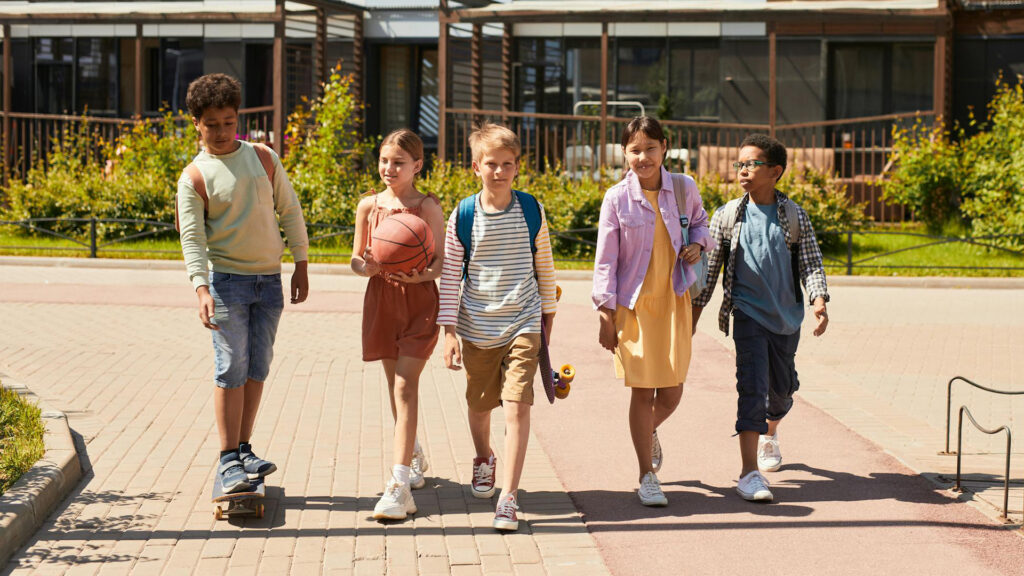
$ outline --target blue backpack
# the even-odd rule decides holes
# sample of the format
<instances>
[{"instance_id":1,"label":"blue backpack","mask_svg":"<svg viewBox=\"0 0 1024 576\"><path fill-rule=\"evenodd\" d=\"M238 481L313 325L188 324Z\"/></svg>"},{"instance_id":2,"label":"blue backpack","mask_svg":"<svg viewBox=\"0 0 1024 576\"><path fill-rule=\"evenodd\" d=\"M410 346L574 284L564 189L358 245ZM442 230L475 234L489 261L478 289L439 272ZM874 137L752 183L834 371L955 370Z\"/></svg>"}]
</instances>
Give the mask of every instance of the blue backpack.
<instances>
[{"instance_id":1,"label":"blue backpack","mask_svg":"<svg viewBox=\"0 0 1024 576\"><path fill-rule=\"evenodd\" d=\"M478 194L474 194L469 197L463 199L459 204L456 217L456 228L457 236L464 249L462 276L464 280L467 276L472 244L472 229L475 211L475 205ZM528 228L530 240L531 252L535 254L537 250L536 245L536 238L541 226L541 213L539 204L533 196L527 193L514 190L522 209Z\"/></svg>"}]
</instances>

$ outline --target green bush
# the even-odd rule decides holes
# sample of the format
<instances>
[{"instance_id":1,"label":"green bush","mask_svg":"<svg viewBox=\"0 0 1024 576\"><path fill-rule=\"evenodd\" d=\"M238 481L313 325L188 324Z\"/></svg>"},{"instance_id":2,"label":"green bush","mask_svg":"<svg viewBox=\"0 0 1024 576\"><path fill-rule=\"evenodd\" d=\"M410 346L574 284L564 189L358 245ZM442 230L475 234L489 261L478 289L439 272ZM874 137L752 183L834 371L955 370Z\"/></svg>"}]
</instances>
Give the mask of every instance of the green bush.
<instances>
[{"instance_id":1,"label":"green bush","mask_svg":"<svg viewBox=\"0 0 1024 576\"><path fill-rule=\"evenodd\" d=\"M988 105L987 119L980 123L972 117L969 125L980 130L969 137L963 127L957 126L948 132L939 127L928 128L919 122L909 129L894 128L894 149L895 167L889 180L882 183L887 199L910 205L916 218L926 224L929 232L936 234L970 231L974 236L1024 234L1024 98L1024 91L1019 83L1011 84L998 78L995 95ZM1008 248L1021 249L1024 243L1020 237L994 239L995 244Z\"/></svg>"},{"instance_id":2,"label":"green bush","mask_svg":"<svg viewBox=\"0 0 1024 576\"><path fill-rule=\"evenodd\" d=\"M24 401L16 392L0 387L0 496L45 454L44 437L45 428L41 419L41 409Z\"/></svg>"},{"instance_id":3,"label":"green bush","mask_svg":"<svg viewBox=\"0 0 1024 576\"><path fill-rule=\"evenodd\" d=\"M856 204L850 198L845 187L834 175L807 168L799 172L788 170L777 183L777 188L805 210L814 228L819 245L825 250L833 250L843 242L840 232L861 230L866 224L865 208L864 203ZM716 174L697 178L704 206L710 215L730 200L743 196L743 191L738 182L726 183Z\"/></svg>"}]
</instances>

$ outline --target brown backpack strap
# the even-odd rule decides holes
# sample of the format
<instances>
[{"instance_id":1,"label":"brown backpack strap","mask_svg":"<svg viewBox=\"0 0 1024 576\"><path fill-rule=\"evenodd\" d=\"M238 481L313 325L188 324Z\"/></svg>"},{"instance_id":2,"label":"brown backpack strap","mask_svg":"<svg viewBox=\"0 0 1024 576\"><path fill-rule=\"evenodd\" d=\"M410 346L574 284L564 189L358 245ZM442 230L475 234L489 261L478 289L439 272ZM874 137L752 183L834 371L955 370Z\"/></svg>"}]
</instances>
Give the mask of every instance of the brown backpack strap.
<instances>
[{"instance_id":1,"label":"brown backpack strap","mask_svg":"<svg viewBox=\"0 0 1024 576\"><path fill-rule=\"evenodd\" d=\"M204 218L208 217L208 210L209 200L205 185L205 181L200 170L196 167L194 163L191 163L185 167L184 171L191 181L195 192L200 196L203 201L204 207ZM175 202L175 227L180 233L180 225L177 202Z\"/></svg>"},{"instance_id":2,"label":"brown backpack strap","mask_svg":"<svg viewBox=\"0 0 1024 576\"><path fill-rule=\"evenodd\" d=\"M271 182L273 183L275 172L275 166L271 149L264 144L260 143L253 143L252 145L261 163Z\"/></svg>"}]
</instances>

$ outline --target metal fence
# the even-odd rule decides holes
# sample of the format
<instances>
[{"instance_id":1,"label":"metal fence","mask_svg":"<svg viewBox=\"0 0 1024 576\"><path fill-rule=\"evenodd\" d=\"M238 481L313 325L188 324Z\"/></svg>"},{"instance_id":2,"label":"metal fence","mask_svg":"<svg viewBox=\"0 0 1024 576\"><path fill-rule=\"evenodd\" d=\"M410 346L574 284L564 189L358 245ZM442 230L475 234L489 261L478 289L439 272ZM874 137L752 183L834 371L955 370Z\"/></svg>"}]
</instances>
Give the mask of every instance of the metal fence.
<instances>
[{"instance_id":1,"label":"metal fence","mask_svg":"<svg viewBox=\"0 0 1024 576\"><path fill-rule=\"evenodd\" d=\"M848 276L860 271L884 271L888 273L915 270L998 271L1024 274L1024 250L1004 247L996 243L1005 239L1021 240L1024 235L946 236L891 230L866 229L835 232L818 232L819 241L830 242L831 249L822 254L826 267L841 268ZM176 239L173 223L136 219L108 218L34 218L14 221L0 221L0 226L19 230L31 236L50 240L34 244L0 245L0 249L9 250L61 251L82 252L94 259L105 253L154 253L177 254L179 250L125 247L125 243L150 238ZM939 246L972 246L1020 260L1019 264L1005 265L986 263L984 255L979 256L974 265L914 264L887 264L878 262L886 257ZM550 231L557 262L591 262L596 244L596 227ZM856 240L886 235L919 239L917 244L856 257ZM355 229L351 226L331 223L307 223L311 245L320 242L327 244L333 239L350 238ZM328 257L350 257L348 251L332 252L317 251L317 255ZM117 228L116 237L108 238L107 228ZM53 246L53 239L64 241L63 246Z\"/></svg>"}]
</instances>

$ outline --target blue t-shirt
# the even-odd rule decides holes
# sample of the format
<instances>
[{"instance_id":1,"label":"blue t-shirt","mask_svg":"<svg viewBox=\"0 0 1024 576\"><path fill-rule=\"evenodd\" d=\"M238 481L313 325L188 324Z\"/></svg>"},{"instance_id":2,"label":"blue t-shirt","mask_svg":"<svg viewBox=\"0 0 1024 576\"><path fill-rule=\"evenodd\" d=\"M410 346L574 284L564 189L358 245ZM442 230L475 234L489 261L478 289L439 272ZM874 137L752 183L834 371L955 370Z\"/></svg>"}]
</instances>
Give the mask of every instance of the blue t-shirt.
<instances>
[{"instance_id":1,"label":"blue t-shirt","mask_svg":"<svg viewBox=\"0 0 1024 576\"><path fill-rule=\"evenodd\" d=\"M802 302L796 300L790 252L785 241L785 236L779 221L777 204L759 205L751 201L747 206L745 219L740 229L733 295L733 305L772 333L788 335L799 331L804 313Z\"/></svg>"}]
</instances>

